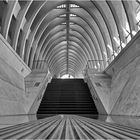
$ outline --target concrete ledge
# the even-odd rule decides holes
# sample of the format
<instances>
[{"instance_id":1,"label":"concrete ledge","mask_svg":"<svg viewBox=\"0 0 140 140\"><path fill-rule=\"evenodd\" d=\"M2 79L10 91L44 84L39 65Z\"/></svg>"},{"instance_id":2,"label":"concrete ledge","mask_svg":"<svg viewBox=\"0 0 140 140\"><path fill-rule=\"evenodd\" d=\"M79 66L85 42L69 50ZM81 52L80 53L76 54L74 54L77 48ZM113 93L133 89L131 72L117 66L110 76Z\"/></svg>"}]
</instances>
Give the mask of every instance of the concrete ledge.
<instances>
[{"instance_id":1,"label":"concrete ledge","mask_svg":"<svg viewBox=\"0 0 140 140\"><path fill-rule=\"evenodd\" d=\"M49 72L47 73L34 72L32 71L25 79L26 95L27 99L25 104L24 105L24 106L26 109L29 115L30 114L36 114L39 106L40 104L45 91L48 83L49 83L51 76L50 78L50 74ZM39 84L35 86L36 83L40 83Z\"/></svg>"},{"instance_id":2,"label":"concrete ledge","mask_svg":"<svg viewBox=\"0 0 140 140\"><path fill-rule=\"evenodd\" d=\"M93 97L93 99L98 110L99 114L109 114L110 112L109 101L110 97L109 99L110 95L110 84L111 80L110 77L109 77L106 75L101 73L99 74L100 73L91 75L90 76L87 81L89 88Z\"/></svg>"},{"instance_id":3,"label":"concrete ledge","mask_svg":"<svg viewBox=\"0 0 140 140\"><path fill-rule=\"evenodd\" d=\"M0 33L0 58L2 59L8 64L15 69L18 73L24 77L26 77L31 71L31 70L20 57L13 49L10 45L4 38Z\"/></svg>"},{"instance_id":4,"label":"concrete ledge","mask_svg":"<svg viewBox=\"0 0 140 140\"><path fill-rule=\"evenodd\" d=\"M106 73L112 76L115 75L117 75L118 71L119 72L130 63L137 57L140 56L140 31L139 31L126 46L110 64L104 71Z\"/></svg>"}]
</instances>

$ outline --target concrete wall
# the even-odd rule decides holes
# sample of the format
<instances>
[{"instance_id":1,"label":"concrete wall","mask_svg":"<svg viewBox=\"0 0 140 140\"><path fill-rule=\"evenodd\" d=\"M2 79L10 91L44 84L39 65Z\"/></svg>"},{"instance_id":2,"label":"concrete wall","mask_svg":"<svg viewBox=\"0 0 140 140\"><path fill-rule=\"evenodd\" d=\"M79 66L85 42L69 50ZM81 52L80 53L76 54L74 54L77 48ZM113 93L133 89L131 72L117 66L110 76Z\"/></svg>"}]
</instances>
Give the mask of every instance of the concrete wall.
<instances>
[{"instance_id":1,"label":"concrete wall","mask_svg":"<svg viewBox=\"0 0 140 140\"><path fill-rule=\"evenodd\" d=\"M25 93L24 77L28 75L30 72L31 71L25 63L19 58L15 52L2 36L0 34L0 115L8 115L25 114L27 113L25 108L24 105L26 100Z\"/></svg>"},{"instance_id":2,"label":"concrete wall","mask_svg":"<svg viewBox=\"0 0 140 140\"><path fill-rule=\"evenodd\" d=\"M9 115L11 116L7 115L9 116L1 116L0 119L0 129L3 128L15 125L29 122L37 120L37 116L35 115Z\"/></svg>"},{"instance_id":3,"label":"concrete wall","mask_svg":"<svg viewBox=\"0 0 140 140\"><path fill-rule=\"evenodd\" d=\"M42 72L38 70L30 72L32 71L30 69L17 54L2 36L0 34L0 115L8 115L29 114L33 113L32 114L36 113L45 89L50 78L51 78L50 73L46 73L49 71ZM35 85L38 81L39 83L40 84L36 85ZM33 84L31 87L31 83Z\"/></svg>"},{"instance_id":4,"label":"concrete wall","mask_svg":"<svg viewBox=\"0 0 140 140\"><path fill-rule=\"evenodd\" d=\"M115 95L118 94L116 102L112 110L111 114L128 115L139 116L140 114L140 57L137 57L136 59L132 61L129 65L120 71L117 76L113 78L112 83L111 99L112 103L115 97L116 99Z\"/></svg>"},{"instance_id":5,"label":"concrete wall","mask_svg":"<svg viewBox=\"0 0 140 140\"><path fill-rule=\"evenodd\" d=\"M85 74L85 82L87 82L89 88L93 99L99 114L108 114L108 102L109 100L108 95L109 93L108 88L106 84L106 81L104 83L103 78L105 78L105 80L107 80L107 78L100 74L100 76L96 69L88 69L87 74L86 76ZM106 87L107 88L103 89L103 92L102 89L100 86ZM102 86L101 84L102 82ZM97 82L94 82L95 81Z\"/></svg>"},{"instance_id":6,"label":"concrete wall","mask_svg":"<svg viewBox=\"0 0 140 140\"><path fill-rule=\"evenodd\" d=\"M139 116L140 114L140 32L137 33L137 34L129 43L124 49L108 67L103 73L95 73L90 76L90 78L97 93L99 98L104 106L108 114L118 115L122 115Z\"/></svg>"},{"instance_id":7,"label":"concrete wall","mask_svg":"<svg viewBox=\"0 0 140 140\"><path fill-rule=\"evenodd\" d=\"M99 114L109 114L110 109L109 105L110 95L110 77L109 79L106 75L100 74L95 74L97 75L92 75L87 79L89 80L88 83L91 93L93 97L93 99L95 103L96 107L98 110Z\"/></svg>"},{"instance_id":8,"label":"concrete wall","mask_svg":"<svg viewBox=\"0 0 140 140\"><path fill-rule=\"evenodd\" d=\"M31 71L30 69L18 55L9 44L3 37L0 33L0 58L4 60L7 64L17 71L21 76L26 77Z\"/></svg>"},{"instance_id":9,"label":"concrete wall","mask_svg":"<svg viewBox=\"0 0 140 140\"><path fill-rule=\"evenodd\" d=\"M25 107L24 109L23 105L25 101L25 95L24 78L16 71L3 60L0 57L0 115L4 115L19 114L25 114L26 112Z\"/></svg>"},{"instance_id":10,"label":"concrete wall","mask_svg":"<svg viewBox=\"0 0 140 140\"><path fill-rule=\"evenodd\" d=\"M26 95L28 96L27 100L28 100L27 104L25 105L28 109L28 114L36 114L39 106L40 104L45 91L48 83L50 82L51 78L51 74L49 72L47 73L35 71L32 72L32 73L28 75L25 79Z\"/></svg>"},{"instance_id":11,"label":"concrete wall","mask_svg":"<svg viewBox=\"0 0 140 140\"><path fill-rule=\"evenodd\" d=\"M107 116L106 122L113 123L115 123L126 126L127 127L138 129L140 128L140 121L139 117L129 116L122 116L118 115L120 116L114 115L110 115L112 116Z\"/></svg>"},{"instance_id":12,"label":"concrete wall","mask_svg":"<svg viewBox=\"0 0 140 140\"><path fill-rule=\"evenodd\" d=\"M112 76L111 92L110 105L111 106L115 101L115 103L112 107L112 109L111 114L120 115L124 115L139 116L140 114L140 32L138 32L136 36L132 39L126 47L120 54L105 71L108 74Z\"/></svg>"}]
</instances>

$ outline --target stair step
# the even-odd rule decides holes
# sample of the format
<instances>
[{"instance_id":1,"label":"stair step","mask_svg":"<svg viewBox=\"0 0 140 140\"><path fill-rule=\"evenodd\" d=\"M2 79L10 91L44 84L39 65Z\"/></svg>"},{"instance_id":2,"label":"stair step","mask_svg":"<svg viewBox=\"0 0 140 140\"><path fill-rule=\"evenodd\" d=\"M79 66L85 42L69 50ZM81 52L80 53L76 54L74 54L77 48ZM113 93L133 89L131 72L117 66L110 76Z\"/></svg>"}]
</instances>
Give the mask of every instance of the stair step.
<instances>
[{"instance_id":1,"label":"stair step","mask_svg":"<svg viewBox=\"0 0 140 140\"><path fill-rule=\"evenodd\" d=\"M90 92L86 83L84 83L83 79L64 79L66 80L58 79L53 79L48 85L38 111L37 113L40 114L98 114L94 103L91 96Z\"/></svg>"},{"instance_id":2,"label":"stair step","mask_svg":"<svg viewBox=\"0 0 140 140\"><path fill-rule=\"evenodd\" d=\"M46 105L41 105L41 107L46 107L44 108L52 107L56 108L63 107L74 107L72 108L81 107L81 108L88 107L96 107L93 105L74 105L76 104L72 105L67 105L69 104L65 105L61 104L57 105L53 104L44 104Z\"/></svg>"},{"instance_id":3,"label":"stair step","mask_svg":"<svg viewBox=\"0 0 140 140\"><path fill-rule=\"evenodd\" d=\"M38 114L95 114L95 112L94 111L88 112L90 111L70 111L64 110L66 111L48 111L42 112L38 112Z\"/></svg>"},{"instance_id":4,"label":"stair step","mask_svg":"<svg viewBox=\"0 0 140 140\"><path fill-rule=\"evenodd\" d=\"M91 103L91 101L75 101L77 102L73 101L64 101L62 102L61 103L64 104L74 104L72 103L77 104L83 104L81 103L85 104L83 103L87 104L85 103ZM58 101L56 100L52 101L48 101L46 100L45 102L45 100L41 103L51 103L56 104L54 103L59 104L60 102L58 99Z\"/></svg>"},{"instance_id":5,"label":"stair step","mask_svg":"<svg viewBox=\"0 0 140 140\"><path fill-rule=\"evenodd\" d=\"M76 108L70 107L58 107L60 108L54 107L50 107L46 108L44 107L43 109L43 107L39 110L41 111L52 110L50 111L54 110L52 111L65 110L70 111L74 110L85 111L83 110L88 111L93 111L96 110L90 107L80 108L82 107L74 107Z\"/></svg>"},{"instance_id":6,"label":"stair step","mask_svg":"<svg viewBox=\"0 0 140 140\"><path fill-rule=\"evenodd\" d=\"M42 107L43 105L46 106L50 106L48 105L57 106L61 105L66 106L84 106L93 105L90 103L83 103L85 104L81 103L83 104L79 103L41 103Z\"/></svg>"}]
</instances>

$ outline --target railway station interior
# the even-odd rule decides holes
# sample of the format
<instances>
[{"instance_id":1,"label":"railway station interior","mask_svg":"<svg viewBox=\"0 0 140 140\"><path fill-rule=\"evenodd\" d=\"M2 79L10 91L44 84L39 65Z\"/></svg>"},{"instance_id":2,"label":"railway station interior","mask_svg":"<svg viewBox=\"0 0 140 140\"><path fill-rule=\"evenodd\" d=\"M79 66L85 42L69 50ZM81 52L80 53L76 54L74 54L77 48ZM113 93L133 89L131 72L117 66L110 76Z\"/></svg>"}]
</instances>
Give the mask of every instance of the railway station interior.
<instances>
[{"instance_id":1,"label":"railway station interior","mask_svg":"<svg viewBox=\"0 0 140 140\"><path fill-rule=\"evenodd\" d=\"M140 30L140 0L1 0L0 3L0 139L67 139L96 139L100 140L105 139L110 139L114 140L119 139L140 139Z\"/></svg>"}]
</instances>

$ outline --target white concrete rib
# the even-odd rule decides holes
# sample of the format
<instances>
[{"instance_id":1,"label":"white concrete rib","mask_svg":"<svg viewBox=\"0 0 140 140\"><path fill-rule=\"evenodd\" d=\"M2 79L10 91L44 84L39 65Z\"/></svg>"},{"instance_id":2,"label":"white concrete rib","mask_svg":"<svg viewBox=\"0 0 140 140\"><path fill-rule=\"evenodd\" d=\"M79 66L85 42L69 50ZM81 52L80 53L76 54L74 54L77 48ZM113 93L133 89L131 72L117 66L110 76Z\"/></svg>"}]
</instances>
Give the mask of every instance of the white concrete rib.
<instances>
[{"instance_id":1,"label":"white concrete rib","mask_svg":"<svg viewBox=\"0 0 140 140\"><path fill-rule=\"evenodd\" d=\"M0 129L0 139L101 139L128 139L139 139L140 137L140 130L116 124L104 122L101 121L75 115L59 115L51 117L50 117L43 119L26 123L8 127Z\"/></svg>"}]
</instances>

